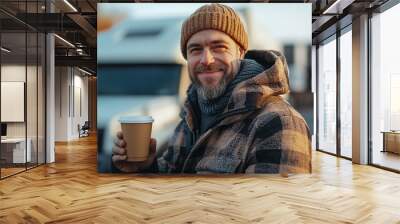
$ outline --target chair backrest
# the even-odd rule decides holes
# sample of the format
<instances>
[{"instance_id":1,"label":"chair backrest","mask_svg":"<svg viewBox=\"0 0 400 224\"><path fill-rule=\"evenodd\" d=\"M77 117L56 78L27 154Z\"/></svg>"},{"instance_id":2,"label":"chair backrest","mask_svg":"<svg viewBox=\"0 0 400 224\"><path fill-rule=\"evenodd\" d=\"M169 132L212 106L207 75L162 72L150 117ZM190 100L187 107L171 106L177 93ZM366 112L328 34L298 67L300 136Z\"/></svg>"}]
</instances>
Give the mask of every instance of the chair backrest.
<instances>
[{"instance_id":1,"label":"chair backrest","mask_svg":"<svg viewBox=\"0 0 400 224\"><path fill-rule=\"evenodd\" d=\"M89 121L85 121L84 126L83 124L82 128L89 129L90 128Z\"/></svg>"}]
</instances>

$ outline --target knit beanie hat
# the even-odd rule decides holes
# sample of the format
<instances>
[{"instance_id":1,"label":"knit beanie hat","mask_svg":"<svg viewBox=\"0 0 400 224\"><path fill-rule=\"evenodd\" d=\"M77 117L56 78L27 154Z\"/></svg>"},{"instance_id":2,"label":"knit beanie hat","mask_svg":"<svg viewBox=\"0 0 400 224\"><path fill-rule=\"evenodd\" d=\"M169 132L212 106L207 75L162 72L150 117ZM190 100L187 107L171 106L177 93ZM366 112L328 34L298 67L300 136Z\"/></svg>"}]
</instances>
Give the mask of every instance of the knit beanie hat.
<instances>
[{"instance_id":1,"label":"knit beanie hat","mask_svg":"<svg viewBox=\"0 0 400 224\"><path fill-rule=\"evenodd\" d=\"M207 29L212 29L221 31L228 35L239 44L240 47L246 52L248 48L248 37L243 25L238 14L231 8L225 5L220 4L216 3L211 4L205 5L196 10L189 18L185 20L182 26L181 33L181 51L185 59L187 58L186 51L186 46L188 41L192 35L200 31Z\"/></svg>"}]
</instances>

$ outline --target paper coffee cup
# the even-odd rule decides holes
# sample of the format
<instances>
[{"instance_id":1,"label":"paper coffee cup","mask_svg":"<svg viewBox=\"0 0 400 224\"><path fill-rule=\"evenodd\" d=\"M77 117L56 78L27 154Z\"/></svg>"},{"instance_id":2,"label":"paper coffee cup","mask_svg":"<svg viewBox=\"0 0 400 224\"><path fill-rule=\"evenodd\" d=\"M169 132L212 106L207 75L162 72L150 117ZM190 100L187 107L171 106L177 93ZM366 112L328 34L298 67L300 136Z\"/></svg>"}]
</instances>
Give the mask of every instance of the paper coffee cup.
<instances>
[{"instance_id":1,"label":"paper coffee cup","mask_svg":"<svg viewBox=\"0 0 400 224\"><path fill-rule=\"evenodd\" d=\"M119 120L123 134L126 143L127 157L127 161L143 161L147 160L149 154L149 150L151 134L153 119L151 116L122 116Z\"/></svg>"}]
</instances>

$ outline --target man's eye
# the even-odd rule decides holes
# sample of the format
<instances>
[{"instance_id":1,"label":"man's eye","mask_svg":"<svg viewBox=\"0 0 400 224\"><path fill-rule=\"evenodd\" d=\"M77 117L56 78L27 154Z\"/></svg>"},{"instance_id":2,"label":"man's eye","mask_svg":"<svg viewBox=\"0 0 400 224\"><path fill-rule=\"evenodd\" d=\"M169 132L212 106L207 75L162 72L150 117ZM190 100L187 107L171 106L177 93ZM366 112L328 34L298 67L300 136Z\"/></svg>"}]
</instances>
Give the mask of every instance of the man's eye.
<instances>
[{"instance_id":1,"label":"man's eye","mask_svg":"<svg viewBox=\"0 0 400 224\"><path fill-rule=\"evenodd\" d=\"M202 49L198 48L191 48L190 51L191 53L198 52Z\"/></svg>"},{"instance_id":2,"label":"man's eye","mask_svg":"<svg viewBox=\"0 0 400 224\"><path fill-rule=\"evenodd\" d=\"M227 49L227 47L223 45L218 45L214 47L216 48L215 49L219 50L223 50Z\"/></svg>"}]
</instances>

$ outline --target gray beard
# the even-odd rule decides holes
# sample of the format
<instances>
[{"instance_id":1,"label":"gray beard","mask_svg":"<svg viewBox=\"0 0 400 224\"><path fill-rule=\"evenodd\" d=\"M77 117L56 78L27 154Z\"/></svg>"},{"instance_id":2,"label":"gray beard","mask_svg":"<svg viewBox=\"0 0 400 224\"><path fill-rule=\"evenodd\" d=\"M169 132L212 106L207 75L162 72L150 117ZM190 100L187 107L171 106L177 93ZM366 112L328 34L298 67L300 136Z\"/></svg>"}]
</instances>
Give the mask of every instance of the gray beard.
<instances>
[{"instance_id":1,"label":"gray beard","mask_svg":"<svg viewBox=\"0 0 400 224\"><path fill-rule=\"evenodd\" d=\"M196 89L198 96L205 100L212 100L217 98L224 94L225 91L227 86L227 81L225 77L223 77L217 87L212 87L210 88L202 86L199 84L195 83Z\"/></svg>"},{"instance_id":2,"label":"gray beard","mask_svg":"<svg viewBox=\"0 0 400 224\"><path fill-rule=\"evenodd\" d=\"M209 100L213 100L221 96L225 93L227 87L230 81L234 79L234 74L227 73L227 71L222 69L221 71L225 72L223 76L216 87L210 87L202 86L200 80L196 77L195 73L196 73L194 70L193 74L189 69L189 75L192 82L192 83L196 89L197 94L199 98L209 101ZM200 72L206 69L202 68L197 70ZM215 66L214 65L212 71L216 70Z\"/></svg>"}]
</instances>

